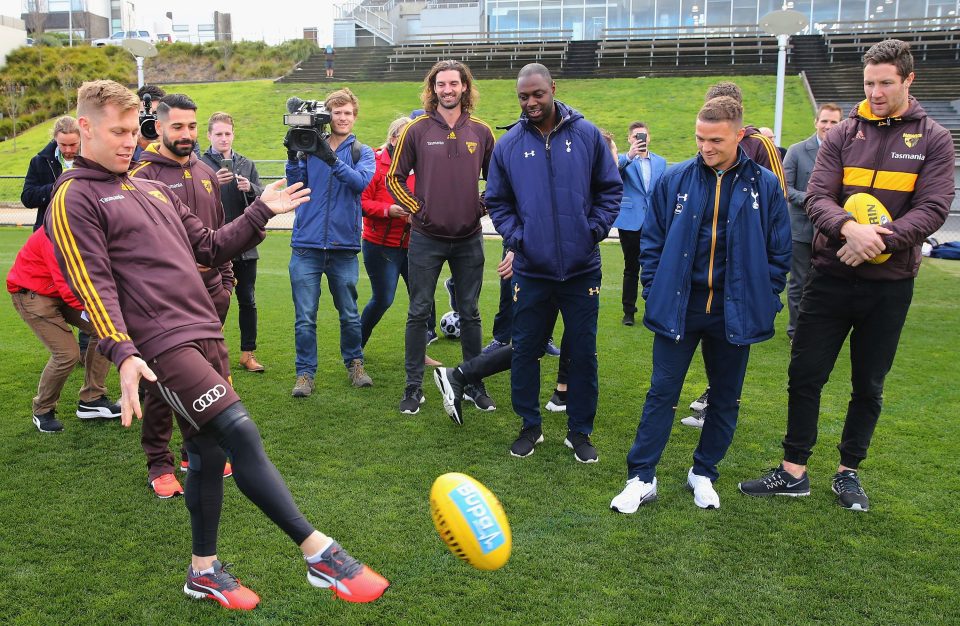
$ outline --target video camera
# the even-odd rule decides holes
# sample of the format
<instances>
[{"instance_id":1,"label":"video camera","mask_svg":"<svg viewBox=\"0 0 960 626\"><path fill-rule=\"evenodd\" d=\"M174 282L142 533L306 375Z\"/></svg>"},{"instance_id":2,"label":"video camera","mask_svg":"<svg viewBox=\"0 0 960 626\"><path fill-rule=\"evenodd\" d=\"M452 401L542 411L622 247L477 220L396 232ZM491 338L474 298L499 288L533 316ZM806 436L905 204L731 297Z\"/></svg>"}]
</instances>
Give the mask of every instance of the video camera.
<instances>
[{"instance_id":1,"label":"video camera","mask_svg":"<svg viewBox=\"0 0 960 626\"><path fill-rule=\"evenodd\" d=\"M296 97L292 97L287 100L286 106L289 113L283 116L283 123L290 127L285 143L288 150L302 152L307 154L317 152L320 140L326 138L329 134L326 127L333 119L322 102L311 100L304 101Z\"/></svg>"},{"instance_id":2,"label":"video camera","mask_svg":"<svg viewBox=\"0 0 960 626\"><path fill-rule=\"evenodd\" d=\"M159 136L156 128L157 114L151 111L152 99L151 94L144 94L142 100L145 109L140 113L139 118L140 134L147 139L152 140L156 140Z\"/></svg>"}]
</instances>

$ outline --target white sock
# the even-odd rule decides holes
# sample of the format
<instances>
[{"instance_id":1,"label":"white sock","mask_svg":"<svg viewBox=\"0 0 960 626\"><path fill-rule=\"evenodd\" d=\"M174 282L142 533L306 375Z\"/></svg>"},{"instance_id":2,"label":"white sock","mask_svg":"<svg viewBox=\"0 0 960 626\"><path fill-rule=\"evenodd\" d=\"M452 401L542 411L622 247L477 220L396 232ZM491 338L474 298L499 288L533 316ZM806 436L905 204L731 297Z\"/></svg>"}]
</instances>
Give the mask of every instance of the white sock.
<instances>
[{"instance_id":1,"label":"white sock","mask_svg":"<svg viewBox=\"0 0 960 626\"><path fill-rule=\"evenodd\" d=\"M198 572L197 570L191 567L191 569L194 575L197 576L205 575L214 573L215 569L215 565L208 568Z\"/></svg>"},{"instance_id":2,"label":"white sock","mask_svg":"<svg viewBox=\"0 0 960 626\"><path fill-rule=\"evenodd\" d=\"M334 541L332 538L328 537L322 548L312 555L304 557L308 563L314 563L321 560L322 554L332 545Z\"/></svg>"}]
</instances>

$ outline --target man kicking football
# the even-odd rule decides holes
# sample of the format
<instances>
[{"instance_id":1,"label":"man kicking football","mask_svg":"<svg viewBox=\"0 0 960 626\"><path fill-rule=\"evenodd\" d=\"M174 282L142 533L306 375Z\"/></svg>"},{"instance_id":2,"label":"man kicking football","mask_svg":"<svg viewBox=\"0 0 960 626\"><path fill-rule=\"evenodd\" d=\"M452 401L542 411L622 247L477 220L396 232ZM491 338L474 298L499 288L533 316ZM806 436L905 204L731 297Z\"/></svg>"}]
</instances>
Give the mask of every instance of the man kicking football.
<instances>
[{"instance_id":1,"label":"man kicking football","mask_svg":"<svg viewBox=\"0 0 960 626\"><path fill-rule=\"evenodd\" d=\"M217 556L217 536L223 497L223 468L228 457L233 461L236 486L299 546L307 562L307 579L313 586L331 588L336 596L352 602L371 602L382 595L390 583L347 553L337 542L313 528L294 503L287 486L265 452L258 430L229 381L229 367L219 319L195 265L215 267L264 240L267 219L294 209L309 199L309 190L295 185L281 192L282 180L269 186L245 213L218 231L208 230L164 184L126 175L139 132L137 97L117 82L102 80L84 83L78 91L78 118L82 140L81 154L73 168L58 179L45 224L63 272L73 290L83 302L99 338L98 350L117 365L120 373L122 424L129 427L134 413L141 418L137 389L142 377L149 392L165 400L175 412L190 460L184 498L191 517L193 553L183 589L189 597L214 599L228 609L255 609L260 598L223 567Z\"/></svg>"}]
</instances>

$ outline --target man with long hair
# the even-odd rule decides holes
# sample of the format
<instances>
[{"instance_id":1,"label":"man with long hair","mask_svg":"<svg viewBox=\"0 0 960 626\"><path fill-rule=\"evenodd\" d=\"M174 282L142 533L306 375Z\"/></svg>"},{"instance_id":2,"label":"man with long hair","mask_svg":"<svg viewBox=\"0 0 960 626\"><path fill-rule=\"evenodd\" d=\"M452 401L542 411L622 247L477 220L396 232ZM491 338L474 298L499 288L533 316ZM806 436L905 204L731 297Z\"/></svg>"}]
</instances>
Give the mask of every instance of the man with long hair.
<instances>
[{"instance_id":1,"label":"man with long hair","mask_svg":"<svg viewBox=\"0 0 960 626\"><path fill-rule=\"evenodd\" d=\"M466 65L454 60L445 60L435 64L425 79L421 99L426 113L410 122L401 134L387 178L388 189L398 205L411 216L412 231L409 242L408 267L410 301L405 336L406 381L399 411L415 415L424 399L422 388L426 342L424 329L429 317L440 272L444 262L448 262L456 287L461 326L462 357L466 362L481 352L481 325L478 302L483 277L484 255L480 219L485 210L478 188L478 178L486 176L495 140L490 126L472 115L478 95L471 73ZM480 410L491 411L496 407L481 383L465 389L465 394ZM407 187L406 180L411 169L416 174L416 195Z\"/></svg>"}]
</instances>

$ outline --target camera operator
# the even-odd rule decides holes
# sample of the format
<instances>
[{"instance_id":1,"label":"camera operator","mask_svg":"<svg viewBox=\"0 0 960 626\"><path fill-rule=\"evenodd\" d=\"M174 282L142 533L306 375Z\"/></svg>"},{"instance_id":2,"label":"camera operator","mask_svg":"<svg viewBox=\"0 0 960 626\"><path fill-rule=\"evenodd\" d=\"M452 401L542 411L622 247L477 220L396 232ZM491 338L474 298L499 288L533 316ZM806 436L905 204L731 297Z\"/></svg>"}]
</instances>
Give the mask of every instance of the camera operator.
<instances>
[{"instance_id":1,"label":"camera operator","mask_svg":"<svg viewBox=\"0 0 960 626\"><path fill-rule=\"evenodd\" d=\"M159 137L155 134L143 133L143 121L145 110L145 95L149 95L154 111L166 93L163 89L155 85L144 85L138 89L137 94L140 104L141 133L138 137L137 143L131 163L132 166L137 164L140 160L143 150L150 144L158 141Z\"/></svg>"},{"instance_id":2,"label":"camera operator","mask_svg":"<svg viewBox=\"0 0 960 626\"><path fill-rule=\"evenodd\" d=\"M233 150L234 134L234 122L232 116L223 112L215 112L208 120L208 136L211 146L201 157L203 162L215 170L220 187L220 197L227 223L237 218L262 192L259 175L254 162ZM241 350L240 366L250 372L263 372L265 368L255 358L257 334L257 314L255 298L255 288L258 254L257 248L253 247L233 259L233 270L236 281L235 292L239 307L240 346Z\"/></svg>"},{"instance_id":3,"label":"camera operator","mask_svg":"<svg viewBox=\"0 0 960 626\"><path fill-rule=\"evenodd\" d=\"M292 252L289 269L295 312L296 382L292 392L293 397L307 397L312 393L317 365L316 321L322 275L326 274L329 288L339 315L341 353L351 384L356 387L369 387L374 383L365 371L361 339L361 326L357 303L357 289L362 226L361 195L375 173L375 158L371 148L358 144L352 132L358 112L358 99L348 88L332 92L324 102L324 114L329 115L330 134L318 133L312 151L306 154L294 152L299 135L296 128L288 131L284 144L287 148L286 178L289 184L301 183L327 193L317 193L296 212L292 235Z\"/></svg>"},{"instance_id":4,"label":"camera operator","mask_svg":"<svg viewBox=\"0 0 960 626\"><path fill-rule=\"evenodd\" d=\"M205 227L215 230L225 225L224 212L221 204L219 184L215 172L194 153L197 137L196 104L184 94L169 94L158 102L156 125L160 141L149 145L142 153L141 161L130 170L130 176L158 181L167 185L192 214L197 216ZM147 459L149 482L158 497L165 498L184 493L174 474L173 456L168 446L172 434L173 418L170 407L159 396L147 394L144 401L144 416L141 440ZM215 268L196 265L222 325L226 318L235 282L231 262L227 262Z\"/></svg>"}]
</instances>

